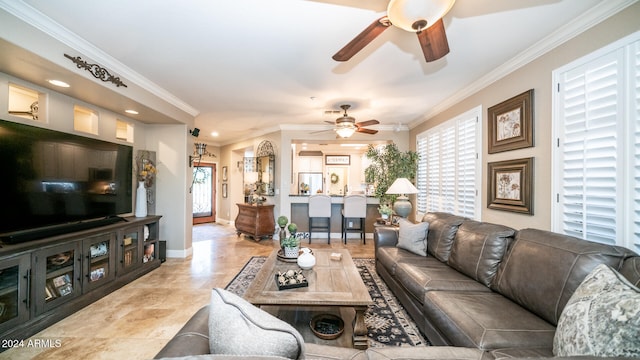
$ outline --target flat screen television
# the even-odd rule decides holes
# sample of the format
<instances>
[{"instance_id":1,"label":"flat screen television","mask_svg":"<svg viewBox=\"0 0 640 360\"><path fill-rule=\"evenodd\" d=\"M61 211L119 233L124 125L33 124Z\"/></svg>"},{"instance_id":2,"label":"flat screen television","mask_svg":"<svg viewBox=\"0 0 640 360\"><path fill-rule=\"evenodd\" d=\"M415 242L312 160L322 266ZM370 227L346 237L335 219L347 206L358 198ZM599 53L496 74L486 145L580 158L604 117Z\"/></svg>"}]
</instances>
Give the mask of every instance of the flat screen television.
<instances>
[{"instance_id":1,"label":"flat screen television","mask_svg":"<svg viewBox=\"0 0 640 360\"><path fill-rule=\"evenodd\" d=\"M5 243L22 242L121 221L120 215L132 213L132 161L133 147L4 120L0 120L0 190L2 194L0 204L0 240Z\"/></svg>"}]
</instances>

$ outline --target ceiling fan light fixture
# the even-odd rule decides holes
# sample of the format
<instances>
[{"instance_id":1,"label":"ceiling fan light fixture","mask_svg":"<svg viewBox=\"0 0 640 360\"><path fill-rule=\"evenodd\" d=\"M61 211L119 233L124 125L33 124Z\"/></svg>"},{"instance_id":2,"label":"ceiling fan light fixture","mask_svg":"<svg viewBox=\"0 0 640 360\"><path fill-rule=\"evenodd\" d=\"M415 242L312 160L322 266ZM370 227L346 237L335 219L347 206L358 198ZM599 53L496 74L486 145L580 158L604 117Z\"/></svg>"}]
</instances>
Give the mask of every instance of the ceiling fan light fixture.
<instances>
[{"instance_id":1,"label":"ceiling fan light fixture","mask_svg":"<svg viewBox=\"0 0 640 360\"><path fill-rule=\"evenodd\" d=\"M439 19L443 17L450 10L454 4L456 0L391 0L388 5L387 16L393 25L410 32L415 32L431 26ZM424 21L426 21L426 27L423 28Z\"/></svg>"},{"instance_id":2,"label":"ceiling fan light fixture","mask_svg":"<svg viewBox=\"0 0 640 360\"><path fill-rule=\"evenodd\" d=\"M348 138L354 134L356 130L355 125L354 127L348 126L350 127L340 127L335 129L336 132L338 136L339 136L342 138Z\"/></svg>"}]
</instances>

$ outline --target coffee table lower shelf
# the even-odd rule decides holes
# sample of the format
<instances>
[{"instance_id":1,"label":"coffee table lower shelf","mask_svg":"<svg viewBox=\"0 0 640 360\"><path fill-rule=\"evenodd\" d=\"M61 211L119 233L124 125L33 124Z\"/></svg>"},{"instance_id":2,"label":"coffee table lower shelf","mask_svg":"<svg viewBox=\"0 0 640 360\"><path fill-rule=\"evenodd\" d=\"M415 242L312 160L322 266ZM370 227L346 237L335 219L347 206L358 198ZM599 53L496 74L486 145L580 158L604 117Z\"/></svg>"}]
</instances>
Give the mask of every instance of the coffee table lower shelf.
<instances>
[{"instance_id":1,"label":"coffee table lower shelf","mask_svg":"<svg viewBox=\"0 0 640 360\"><path fill-rule=\"evenodd\" d=\"M355 325L354 322L356 316L356 312L354 308L343 307L339 308L333 307L306 307L284 306L261 306L262 309L288 323L298 330L303 337L305 342L324 345L330 345L348 348L365 349L368 347L367 327L361 327L350 326L351 324ZM310 326L311 319L315 316L322 314L331 314L341 317L345 324L343 333L337 338L332 340L327 340L319 338L311 331ZM354 336L354 328L358 329L359 334ZM364 315L365 307L362 313L363 326L364 326Z\"/></svg>"}]
</instances>

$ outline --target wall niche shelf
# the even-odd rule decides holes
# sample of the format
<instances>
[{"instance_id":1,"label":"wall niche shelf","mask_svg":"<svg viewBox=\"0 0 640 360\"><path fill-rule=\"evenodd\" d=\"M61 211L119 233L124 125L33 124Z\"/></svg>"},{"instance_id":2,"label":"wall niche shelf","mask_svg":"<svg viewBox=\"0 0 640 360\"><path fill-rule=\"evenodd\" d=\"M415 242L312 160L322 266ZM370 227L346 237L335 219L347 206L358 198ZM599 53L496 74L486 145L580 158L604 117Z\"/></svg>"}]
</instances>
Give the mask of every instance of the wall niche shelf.
<instances>
[{"instance_id":1,"label":"wall niche shelf","mask_svg":"<svg viewBox=\"0 0 640 360\"><path fill-rule=\"evenodd\" d=\"M37 91L26 87L11 83L9 84L8 103L8 114L30 120L46 122L45 112L46 94Z\"/></svg>"}]
</instances>

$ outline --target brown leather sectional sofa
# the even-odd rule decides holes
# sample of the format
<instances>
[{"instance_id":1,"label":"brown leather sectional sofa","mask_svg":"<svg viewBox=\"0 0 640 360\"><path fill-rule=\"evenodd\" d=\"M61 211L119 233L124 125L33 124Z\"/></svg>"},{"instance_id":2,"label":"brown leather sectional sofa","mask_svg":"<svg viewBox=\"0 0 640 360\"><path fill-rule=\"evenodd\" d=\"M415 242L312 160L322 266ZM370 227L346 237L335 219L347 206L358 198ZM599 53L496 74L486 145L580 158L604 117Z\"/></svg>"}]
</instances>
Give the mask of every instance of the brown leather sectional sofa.
<instances>
[{"instance_id":1,"label":"brown leather sectional sofa","mask_svg":"<svg viewBox=\"0 0 640 360\"><path fill-rule=\"evenodd\" d=\"M556 325L564 307L582 280L598 265L604 263L617 270L636 286L640 285L640 256L625 248L594 243L550 232L533 229L516 230L501 225L479 222L444 213L429 213L422 220L429 223L427 242L427 256L418 255L397 247L398 229L377 228L374 235L377 270L432 344L437 346L402 348L371 348L365 351L305 343L304 359L405 359L490 360L512 358L527 359L553 357L553 341ZM209 355L209 306L205 306L195 314L165 347L156 355L156 359L182 357L186 359L237 359L237 356ZM257 354L246 359L273 359L277 357ZM248 334L242 334L250 341L261 341ZM595 357L576 357L581 360L590 359Z\"/></svg>"},{"instance_id":2,"label":"brown leather sectional sofa","mask_svg":"<svg viewBox=\"0 0 640 360\"><path fill-rule=\"evenodd\" d=\"M633 284L640 285L640 257L626 248L595 243L555 233L533 229L516 230L501 225L479 222L444 213L429 213L422 219L430 224L427 239L427 258L396 247L399 231L392 229L379 229L374 236L376 251L376 269L416 322L420 329L433 344L475 348L491 352L495 357L552 357L555 328L564 306L585 277L598 265L604 263L619 271Z\"/></svg>"}]
</instances>

